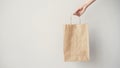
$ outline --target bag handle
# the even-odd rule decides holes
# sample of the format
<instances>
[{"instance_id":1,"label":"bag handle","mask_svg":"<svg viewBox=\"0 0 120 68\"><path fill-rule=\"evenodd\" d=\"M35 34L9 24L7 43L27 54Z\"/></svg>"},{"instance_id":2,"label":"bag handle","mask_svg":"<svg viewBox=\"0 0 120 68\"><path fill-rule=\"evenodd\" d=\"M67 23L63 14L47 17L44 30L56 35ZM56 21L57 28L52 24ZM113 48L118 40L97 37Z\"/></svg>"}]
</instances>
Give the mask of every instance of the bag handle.
<instances>
[{"instance_id":1,"label":"bag handle","mask_svg":"<svg viewBox=\"0 0 120 68\"><path fill-rule=\"evenodd\" d=\"M73 15L71 15L70 18L70 24L74 24L72 23L73 17ZM79 16L79 24L83 24L81 22L81 18ZM74 14L74 16L75 16L75 15ZM78 16L77 15L77 17L78 17Z\"/></svg>"}]
</instances>

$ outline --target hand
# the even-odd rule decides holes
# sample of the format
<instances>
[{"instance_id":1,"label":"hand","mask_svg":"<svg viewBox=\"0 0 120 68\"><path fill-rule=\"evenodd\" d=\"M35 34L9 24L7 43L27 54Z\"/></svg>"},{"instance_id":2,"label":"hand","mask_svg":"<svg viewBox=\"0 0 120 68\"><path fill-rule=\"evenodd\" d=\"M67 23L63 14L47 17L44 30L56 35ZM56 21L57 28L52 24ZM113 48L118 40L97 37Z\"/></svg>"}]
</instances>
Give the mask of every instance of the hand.
<instances>
[{"instance_id":1,"label":"hand","mask_svg":"<svg viewBox=\"0 0 120 68\"><path fill-rule=\"evenodd\" d=\"M87 5L84 5L80 7L73 15L80 16L85 12L87 7L85 6Z\"/></svg>"}]
</instances>

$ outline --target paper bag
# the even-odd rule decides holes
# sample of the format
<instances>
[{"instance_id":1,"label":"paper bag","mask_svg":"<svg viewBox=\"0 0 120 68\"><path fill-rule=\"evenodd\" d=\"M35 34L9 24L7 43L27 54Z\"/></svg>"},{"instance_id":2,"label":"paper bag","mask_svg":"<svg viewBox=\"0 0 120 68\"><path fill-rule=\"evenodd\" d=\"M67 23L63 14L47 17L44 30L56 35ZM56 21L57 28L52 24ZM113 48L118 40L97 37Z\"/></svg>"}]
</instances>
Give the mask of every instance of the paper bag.
<instances>
[{"instance_id":1,"label":"paper bag","mask_svg":"<svg viewBox=\"0 0 120 68\"><path fill-rule=\"evenodd\" d=\"M64 29L64 61L88 61L89 59L89 35L88 28L88 24L65 24Z\"/></svg>"}]
</instances>

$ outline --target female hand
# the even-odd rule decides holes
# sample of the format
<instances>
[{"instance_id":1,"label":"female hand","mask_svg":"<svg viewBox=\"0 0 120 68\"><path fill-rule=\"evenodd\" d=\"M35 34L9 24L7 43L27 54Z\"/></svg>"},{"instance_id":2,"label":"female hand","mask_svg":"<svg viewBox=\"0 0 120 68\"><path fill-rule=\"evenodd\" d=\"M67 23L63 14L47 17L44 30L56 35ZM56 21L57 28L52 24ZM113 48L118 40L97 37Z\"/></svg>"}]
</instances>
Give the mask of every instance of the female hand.
<instances>
[{"instance_id":1,"label":"female hand","mask_svg":"<svg viewBox=\"0 0 120 68\"><path fill-rule=\"evenodd\" d=\"M72 15L80 16L85 12L87 7L93 3L93 2L97 0L86 0L86 1L76 12Z\"/></svg>"},{"instance_id":2,"label":"female hand","mask_svg":"<svg viewBox=\"0 0 120 68\"><path fill-rule=\"evenodd\" d=\"M85 12L87 7L85 6L87 5L84 5L80 7L73 15L80 16Z\"/></svg>"}]
</instances>

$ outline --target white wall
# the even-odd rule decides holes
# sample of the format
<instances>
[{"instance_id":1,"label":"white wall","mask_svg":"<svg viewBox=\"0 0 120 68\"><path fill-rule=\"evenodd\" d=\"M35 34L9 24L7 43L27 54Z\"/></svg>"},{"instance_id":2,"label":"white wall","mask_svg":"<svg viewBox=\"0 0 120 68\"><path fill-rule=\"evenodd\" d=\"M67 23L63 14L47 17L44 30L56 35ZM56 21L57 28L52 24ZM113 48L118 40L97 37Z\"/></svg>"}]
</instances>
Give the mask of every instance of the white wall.
<instances>
[{"instance_id":1,"label":"white wall","mask_svg":"<svg viewBox=\"0 0 120 68\"><path fill-rule=\"evenodd\" d=\"M120 13L119 6L120 0L98 0L88 8L84 15L82 17L82 22L85 22L89 24L90 40L90 52L91 60L88 62L64 62L63 57L63 25L70 22L70 15L86 0L80 1L82 0L0 0L0 68L120 68L120 18Z\"/></svg>"}]
</instances>

